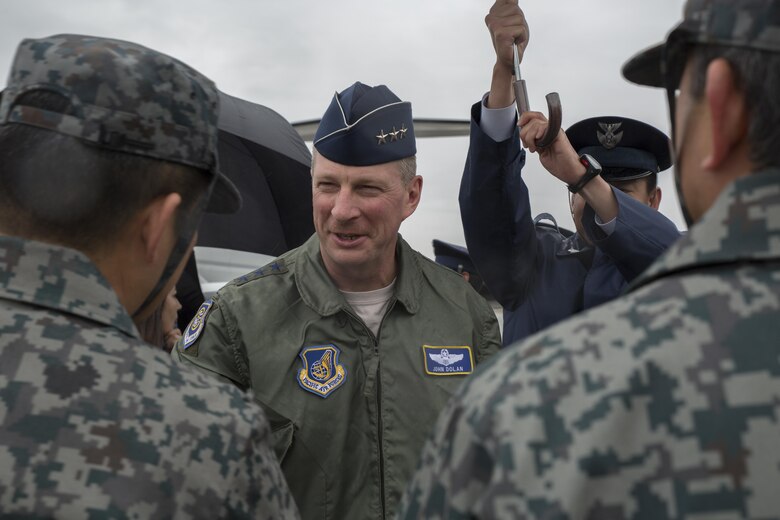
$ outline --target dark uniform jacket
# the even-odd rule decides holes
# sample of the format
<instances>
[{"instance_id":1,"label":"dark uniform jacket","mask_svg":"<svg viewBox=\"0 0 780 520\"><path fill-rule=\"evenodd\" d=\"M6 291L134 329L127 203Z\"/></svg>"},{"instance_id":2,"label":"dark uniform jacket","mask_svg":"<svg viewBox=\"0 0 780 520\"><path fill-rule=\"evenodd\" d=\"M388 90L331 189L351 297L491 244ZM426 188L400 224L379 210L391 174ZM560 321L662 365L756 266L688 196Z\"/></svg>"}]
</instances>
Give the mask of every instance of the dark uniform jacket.
<instances>
[{"instance_id":1,"label":"dark uniform jacket","mask_svg":"<svg viewBox=\"0 0 780 520\"><path fill-rule=\"evenodd\" d=\"M308 242L265 267L226 286L206 305L204 328L196 322L187 329L176 350L180 358L230 380L242 388L251 388L267 411L277 438L277 452L284 472L303 517L324 520L389 518L395 510L406 482L416 466L423 442L440 410L473 368L500 347L498 322L490 306L458 275L415 252L399 237L397 256L400 262L395 291L376 337L354 312L329 277L321 260L318 237L314 235Z\"/></svg>"},{"instance_id":2,"label":"dark uniform jacket","mask_svg":"<svg viewBox=\"0 0 780 520\"><path fill-rule=\"evenodd\" d=\"M270 429L261 409L237 389L175 364L165 353L142 342L131 319L109 285L86 256L74 250L10 237L0 237L0 516L20 518L298 518L298 514L270 445Z\"/></svg>"},{"instance_id":3,"label":"dark uniform jacket","mask_svg":"<svg viewBox=\"0 0 780 520\"><path fill-rule=\"evenodd\" d=\"M462 180L459 199L466 241L472 259L491 293L504 308L503 344L509 344L581 311L613 299L680 236L674 224L660 213L614 188L619 210L615 230L607 237L596 223L594 210L586 205L582 224L595 247L585 246L577 233L567 238L551 227L535 225L531 212L528 189L521 176L526 154L521 148L517 128L510 139L498 143L484 133L479 125L480 102L472 108L470 147Z\"/></svg>"},{"instance_id":4,"label":"dark uniform jacket","mask_svg":"<svg viewBox=\"0 0 780 520\"><path fill-rule=\"evenodd\" d=\"M633 283L629 294L563 322L503 351L464 385L463 390L442 415L407 494L401 518L608 518L616 520L690 518L780 518L780 451L777 447L780 428L780 169L751 174L728 187L697 225Z\"/></svg>"}]
</instances>

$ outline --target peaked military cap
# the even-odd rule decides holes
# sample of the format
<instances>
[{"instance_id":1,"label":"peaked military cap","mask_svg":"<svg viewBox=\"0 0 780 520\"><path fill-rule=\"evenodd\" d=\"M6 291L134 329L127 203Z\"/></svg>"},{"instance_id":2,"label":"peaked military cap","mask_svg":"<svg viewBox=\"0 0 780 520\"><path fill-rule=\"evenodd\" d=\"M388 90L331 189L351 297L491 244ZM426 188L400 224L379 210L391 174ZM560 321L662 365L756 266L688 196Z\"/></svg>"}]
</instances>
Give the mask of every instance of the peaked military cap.
<instances>
[{"instance_id":1,"label":"peaked military cap","mask_svg":"<svg viewBox=\"0 0 780 520\"><path fill-rule=\"evenodd\" d=\"M365 166L385 163L413 156L416 152L416 148L411 107L411 103L401 101L385 84L373 87L357 82L340 93L336 93L322 118L314 138L313 145L319 153L331 161L350 166Z\"/></svg>"},{"instance_id":2,"label":"peaked military cap","mask_svg":"<svg viewBox=\"0 0 780 520\"><path fill-rule=\"evenodd\" d=\"M466 247L460 246L446 242L437 239L433 239L433 245L435 262L445 266L457 272L467 271L471 273L476 273L476 268L473 263Z\"/></svg>"},{"instance_id":3,"label":"peaked military cap","mask_svg":"<svg viewBox=\"0 0 780 520\"><path fill-rule=\"evenodd\" d=\"M461 246L442 241L437 239L433 239L433 245L435 262L461 274L468 272L468 282L479 294L488 299L494 299L488 289L472 260L466 247Z\"/></svg>"},{"instance_id":4,"label":"peaked military cap","mask_svg":"<svg viewBox=\"0 0 780 520\"><path fill-rule=\"evenodd\" d=\"M640 178L668 169L672 163L669 140L665 134L650 125L633 119L615 116L603 116L583 120L571 126L566 132L567 137L578 154L586 153L594 157L606 171L601 175L608 181L630 180ZM635 171L617 172L610 172L605 169L629 169Z\"/></svg>"},{"instance_id":5,"label":"peaked military cap","mask_svg":"<svg viewBox=\"0 0 780 520\"><path fill-rule=\"evenodd\" d=\"M178 60L154 50L126 41L70 34L62 34L39 39L25 39L19 44L12 66L7 86L0 99L0 125L19 124L34 126L74 137L96 147L183 164L211 172L216 178L207 211L229 213L239 209L242 200L235 187L218 169L217 148L218 91L212 81ZM67 114L24 105L23 95L35 91L46 91L61 95L71 103Z\"/></svg>"},{"instance_id":6,"label":"peaked military cap","mask_svg":"<svg viewBox=\"0 0 780 520\"><path fill-rule=\"evenodd\" d=\"M655 87L665 87L667 75L680 73L674 63L676 58L675 53L687 44L720 45L775 52L780 52L780 0L689 0L685 7L683 20L668 35L666 41L636 54L624 66L622 72L625 78L634 83Z\"/></svg>"}]
</instances>

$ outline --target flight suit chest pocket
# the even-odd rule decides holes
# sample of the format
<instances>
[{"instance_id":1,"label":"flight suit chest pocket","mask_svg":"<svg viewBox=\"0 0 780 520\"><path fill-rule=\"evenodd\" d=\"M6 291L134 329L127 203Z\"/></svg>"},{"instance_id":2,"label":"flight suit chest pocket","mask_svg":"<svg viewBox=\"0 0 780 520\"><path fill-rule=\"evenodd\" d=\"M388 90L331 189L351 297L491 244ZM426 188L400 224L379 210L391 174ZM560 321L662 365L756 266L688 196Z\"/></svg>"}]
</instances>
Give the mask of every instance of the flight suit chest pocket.
<instances>
[{"instance_id":1,"label":"flight suit chest pocket","mask_svg":"<svg viewBox=\"0 0 780 520\"><path fill-rule=\"evenodd\" d=\"M475 363L473 351L470 346L442 346L422 345L424 377L444 391L443 400L448 400L449 396L456 392L465 379L474 371Z\"/></svg>"},{"instance_id":2,"label":"flight suit chest pocket","mask_svg":"<svg viewBox=\"0 0 780 520\"><path fill-rule=\"evenodd\" d=\"M260 403L265 413L270 425L271 432L274 451L280 463L282 462L290 449L294 438L295 426L292 420L280 414L266 405Z\"/></svg>"},{"instance_id":3,"label":"flight suit chest pocket","mask_svg":"<svg viewBox=\"0 0 780 520\"><path fill-rule=\"evenodd\" d=\"M334 518L332 510L333 498L331 489L333 485L332 475L324 472L315 452L308 448L301 431L302 425L297 425L290 419L263 404L271 428L274 451L284 474L293 497L298 504L303 518Z\"/></svg>"},{"instance_id":4,"label":"flight suit chest pocket","mask_svg":"<svg viewBox=\"0 0 780 520\"><path fill-rule=\"evenodd\" d=\"M283 461L293 442L294 430L294 424L289 419L287 421L275 427L272 426L272 435L274 451L279 461Z\"/></svg>"},{"instance_id":5,"label":"flight suit chest pocket","mask_svg":"<svg viewBox=\"0 0 780 520\"><path fill-rule=\"evenodd\" d=\"M435 378L428 376L429 382L432 382L434 386L438 389L439 405L443 406L445 404L449 401L452 395L456 393L469 376L448 377L446 378L437 377Z\"/></svg>"}]
</instances>

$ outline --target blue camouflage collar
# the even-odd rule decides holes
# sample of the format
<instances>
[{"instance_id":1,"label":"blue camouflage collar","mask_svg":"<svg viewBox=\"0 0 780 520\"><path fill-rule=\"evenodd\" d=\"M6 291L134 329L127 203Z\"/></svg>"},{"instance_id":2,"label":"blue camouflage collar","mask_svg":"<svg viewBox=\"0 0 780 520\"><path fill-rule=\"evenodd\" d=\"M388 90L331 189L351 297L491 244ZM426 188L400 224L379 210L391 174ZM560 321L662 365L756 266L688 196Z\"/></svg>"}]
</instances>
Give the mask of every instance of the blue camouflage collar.
<instances>
[{"instance_id":1,"label":"blue camouflage collar","mask_svg":"<svg viewBox=\"0 0 780 520\"><path fill-rule=\"evenodd\" d=\"M690 269L729 264L774 261L780 261L780 169L767 169L739 178L726 188L698 223L630 285L632 290L665 276Z\"/></svg>"},{"instance_id":2,"label":"blue camouflage collar","mask_svg":"<svg viewBox=\"0 0 780 520\"><path fill-rule=\"evenodd\" d=\"M0 298L29 304L71 314L113 327L134 338L141 339L135 325L108 282L86 255L72 249L15 237L0 236Z\"/></svg>"}]
</instances>

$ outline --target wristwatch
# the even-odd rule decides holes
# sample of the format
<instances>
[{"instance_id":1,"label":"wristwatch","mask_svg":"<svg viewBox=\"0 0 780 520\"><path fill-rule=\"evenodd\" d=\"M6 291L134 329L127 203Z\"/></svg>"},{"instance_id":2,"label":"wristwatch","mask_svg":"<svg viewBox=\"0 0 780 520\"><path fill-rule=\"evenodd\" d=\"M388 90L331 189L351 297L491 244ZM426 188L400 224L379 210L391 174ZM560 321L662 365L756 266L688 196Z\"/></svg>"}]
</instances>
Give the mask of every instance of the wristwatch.
<instances>
[{"instance_id":1,"label":"wristwatch","mask_svg":"<svg viewBox=\"0 0 780 520\"><path fill-rule=\"evenodd\" d=\"M589 154L583 154L579 156L580 162L586 167L586 171L579 181L572 185L568 184L568 189L572 194L577 193L589 182L595 177L601 174L602 168L599 162Z\"/></svg>"}]
</instances>

